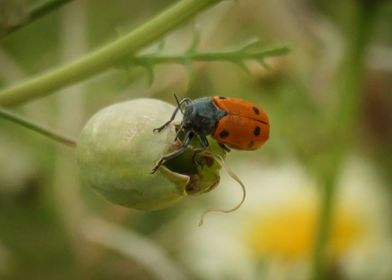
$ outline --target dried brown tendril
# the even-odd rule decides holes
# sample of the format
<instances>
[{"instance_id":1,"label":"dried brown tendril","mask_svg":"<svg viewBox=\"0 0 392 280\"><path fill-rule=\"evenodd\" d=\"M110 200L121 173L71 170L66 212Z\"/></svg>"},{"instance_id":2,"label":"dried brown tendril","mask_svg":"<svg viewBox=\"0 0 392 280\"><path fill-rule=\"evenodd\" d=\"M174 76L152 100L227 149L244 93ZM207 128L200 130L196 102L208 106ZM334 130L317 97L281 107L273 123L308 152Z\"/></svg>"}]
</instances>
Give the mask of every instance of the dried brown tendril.
<instances>
[{"instance_id":1,"label":"dried brown tendril","mask_svg":"<svg viewBox=\"0 0 392 280\"><path fill-rule=\"evenodd\" d=\"M205 210L201 216L200 220L198 225L201 226L203 225L206 215L212 212L230 213L235 211L239 209L242 205L244 202L246 198L246 190L245 186L238 176L231 170L230 170L224 162L224 160L221 156L217 154L213 154L209 152L206 152L205 156L210 156L215 159L228 174L231 178L235 180L241 187L243 194L241 199L239 203L235 206L229 209L210 208L210 209Z\"/></svg>"}]
</instances>

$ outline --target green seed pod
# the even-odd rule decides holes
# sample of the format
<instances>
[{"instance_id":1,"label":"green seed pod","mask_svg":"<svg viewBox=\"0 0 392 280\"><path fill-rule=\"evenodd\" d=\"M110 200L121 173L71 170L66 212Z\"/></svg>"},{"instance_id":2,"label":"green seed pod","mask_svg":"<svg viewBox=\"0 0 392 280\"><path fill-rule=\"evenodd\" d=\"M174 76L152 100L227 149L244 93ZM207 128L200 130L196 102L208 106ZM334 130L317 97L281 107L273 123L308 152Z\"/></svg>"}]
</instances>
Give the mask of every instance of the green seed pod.
<instances>
[{"instance_id":1,"label":"green seed pod","mask_svg":"<svg viewBox=\"0 0 392 280\"><path fill-rule=\"evenodd\" d=\"M185 153L161 166L155 174L151 174L152 169L161 156L178 148L179 143L173 143L176 134L175 125L171 125L160 133L153 133L153 129L160 126L169 119L175 107L167 103L154 99L137 99L110 106L96 113L87 123L81 133L76 150L81 179L85 184L92 187L111 202L135 209L150 210L168 207L187 195L197 195L212 190L219 182L219 175L220 165L215 159L202 153L193 153L198 144L196 139ZM210 152L224 156L224 150L211 140Z\"/></svg>"}]
</instances>

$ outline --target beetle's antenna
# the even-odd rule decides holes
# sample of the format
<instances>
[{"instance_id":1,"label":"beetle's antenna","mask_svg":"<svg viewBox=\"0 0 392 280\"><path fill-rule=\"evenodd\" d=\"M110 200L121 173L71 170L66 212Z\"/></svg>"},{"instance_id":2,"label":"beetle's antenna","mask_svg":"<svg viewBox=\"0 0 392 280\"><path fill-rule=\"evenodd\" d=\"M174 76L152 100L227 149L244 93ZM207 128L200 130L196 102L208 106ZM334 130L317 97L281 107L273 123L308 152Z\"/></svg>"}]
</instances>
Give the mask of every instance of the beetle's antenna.
<instances>
[{"instance_id":1,"label":"beetle's antenna","mask_svg":"<svg viewBox=\"0 0 392 280\"><path fill-rule=\"evenodd\" d=\"M183 111L181 107L181 104L176 94L177 93L173 93L174 96L178 107L181 112L182 114L183 112Z\"/></svg>"},{"instance_id":2,"label":"beetle's antenna","mask_svg":"<svg viewBox=\"0 0 392 280\"><path fill-rule=\"evenodd\" d=\"M220 155L216 154L212 154L212 157L223 167L230 177L234 179L241 187L243 193L241 201L234 207L226 210L222 209L215 208L207 209L202 215L199 222L199 226L203 225L204 220L205 216L211 212L231 213L237 210L241 207L244 202L246 198L246 190L245 186L238 176L226 166L223 159Z\"/></svg>"}]
</instances>

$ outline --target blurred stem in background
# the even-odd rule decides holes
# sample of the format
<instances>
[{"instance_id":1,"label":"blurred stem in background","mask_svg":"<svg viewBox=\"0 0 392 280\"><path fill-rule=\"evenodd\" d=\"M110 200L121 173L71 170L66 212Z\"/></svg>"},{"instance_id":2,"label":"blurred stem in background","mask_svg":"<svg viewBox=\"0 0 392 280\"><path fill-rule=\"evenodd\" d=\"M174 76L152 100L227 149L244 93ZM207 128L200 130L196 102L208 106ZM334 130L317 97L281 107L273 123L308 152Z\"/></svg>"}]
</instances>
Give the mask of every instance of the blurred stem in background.
<instances>
[{"instance_id":1,"label":"blurred stem in background","mask_svg":"<svg viewBox=\"0 0 392 280\"><path fill-rule=\"evenodd\" d=\"M29 129L49 138L55 141L75 148L77 140L54 131L42 125L35 123L30 120L28 120L10 111L0 107L0 117L1 117L8 120L23 126Z\"/></svg>"},{"instance_id":2,"label":"blurred stem in background","mask_svg":"<svg viewBox=\"0 0 392 280\"><path fill-rule=\"evenodd\" d=\"M53 185L50 191L50 198L54 203L54 207L56 210L56 216L63 230L66 234L67 242L69 246L72 258L74 274L80 277L87 279L92 277L91 272L88 268L92 266L94 261L95 250L80 234L80 224L84 223L87 217L83 201L81 195L81 184L77 175L78 171L74 161L74 151L70 152L60 146L56 146L55 154L54 167ZM62 60L66 62L71 60L87 51L88 41L86 5L85 1L76 1L73 5L69 5L62 10L60 26ZM79 85L63 90L56 96L57 106L57 126L61 131L71 134L79 134L80 127L83 125L86 90L85 85L79 83Z\"/></svg>"},{"instance_id":3,"label":"blurred stem in background","mask_svg":"<svg viewBox=\"0 0 392 280\"><path fill-rule=\"evenodd\" d=\"M61 7L65 4L74 0L45 0L29 8L26 12L25 16L18 22L6 27L5 30L0 30L0 40L13 33L23 27L35 21L57 9Z\"/></svg>"},{"instance_id":4,"label":"blurred stem in background","mask_svg":"<svg viewBox=\"0 0 392 280\"><path fill-rule=\"evenodd\" d=\"M344 34L346 38L346 45L344 54L338 77L338 88L339 104L336 112L328 118L326 130L330 132L326 134L333 139L332 144L327 153L324 157L319 176L322 188L319 221L314 249L313 272L313 279L327 279L327 266L328 242L332 219L336 193L336 185L340 170L352 139L358 117L358 113L362 98L363 74L367 48L370 41L375 21L377 8L380 1L355 0L351 3L351 15L349 15L348 25Z\"/></svg>"},{"instance_id":5,"label":"blurred stem in background","mask_svg":"<svg viewBox=\"0 0 392 280\"><path fill-rule=\"evenodd\" d=\"M122 227L106 221L102 219L94 217L90 217L83 222L80 229L83 236L89 241L114 251L131 260L135 261L149 271L153 277L153 279L162 280L181 280L190 279L190 276L186 272L182 270L181 266L171 260L171 259L165 250L164 250L151 239L138 234L133 231L127 230Z\"/></svg>"},{"instance_id":6,"label":"blurred stem in background","mask_svg":"<svg viewBox=\"0 0 392 280\"><path fill-rule=\"evenodd\" d=\"M291 50L285 46L280 46L262 49L259 45L260 42L257 38L256 40L252 40L237 49L229 50L202 52L196 51L197 44L192 43L191 47L184 53L177 55L169 55L149 54L133 56L129 58L127 64L131 66L143 66L147 71L150 86L154 80L154 67L160 64L180 64L186 67L190 67L192 62L210 62L223 61L233 63L239 66L250 75L250 71L244 62L251 60L257 61L264 67L269 68L265 61L266 58L280 56L288 53ZM192 70L188 69L188 73Z\"/></svg>"}]
</instances>

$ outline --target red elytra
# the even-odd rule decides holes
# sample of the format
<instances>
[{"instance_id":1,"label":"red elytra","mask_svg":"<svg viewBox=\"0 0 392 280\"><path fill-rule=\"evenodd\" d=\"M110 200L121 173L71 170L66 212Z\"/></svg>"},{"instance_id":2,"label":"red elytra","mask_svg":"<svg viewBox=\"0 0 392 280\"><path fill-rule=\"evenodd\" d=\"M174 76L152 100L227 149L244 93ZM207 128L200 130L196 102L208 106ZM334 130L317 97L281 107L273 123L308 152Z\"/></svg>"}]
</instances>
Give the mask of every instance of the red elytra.
<instances>
[{"instance_id":1,"label":"red elytra","mask_svg":"<svg viewBox=\"0 0 392 280\"><path fill-rule=\"evenodd\" d=\"M237 98L228 98L215 96L212 100L220 110L227 112L227 115L218 120L215 131L213 132L212 136L220 142L234 149L247 150L255 150L265 143L269 137L269 119L265 112L257 106L245 100Z\"/></svg>"}]
</instances>

